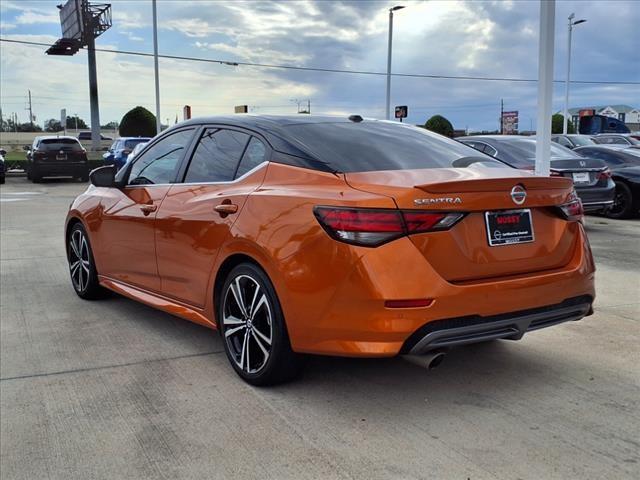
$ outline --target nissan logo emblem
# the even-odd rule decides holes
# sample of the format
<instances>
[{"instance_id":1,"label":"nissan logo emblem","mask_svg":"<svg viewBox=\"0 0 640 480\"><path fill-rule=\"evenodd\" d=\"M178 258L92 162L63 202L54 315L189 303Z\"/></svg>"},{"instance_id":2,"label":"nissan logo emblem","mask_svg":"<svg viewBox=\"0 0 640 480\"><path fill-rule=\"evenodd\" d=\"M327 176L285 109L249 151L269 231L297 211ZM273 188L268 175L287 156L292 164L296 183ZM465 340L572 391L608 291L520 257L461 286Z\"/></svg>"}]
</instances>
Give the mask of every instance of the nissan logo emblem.
<instances>
[{"instance_id":1,"label":"nissan logo emblem","mask_svg":"<svg viewBox=\"0 0 640 480\"><path fill-rule=\"evenodd\" d=\"M522 205L525 202L526 198L526 191L524 187L520 185L516 185L511 189L511 193L510 194L512 199L514 203L518 205Z\"/></svg>"}]
</instances>

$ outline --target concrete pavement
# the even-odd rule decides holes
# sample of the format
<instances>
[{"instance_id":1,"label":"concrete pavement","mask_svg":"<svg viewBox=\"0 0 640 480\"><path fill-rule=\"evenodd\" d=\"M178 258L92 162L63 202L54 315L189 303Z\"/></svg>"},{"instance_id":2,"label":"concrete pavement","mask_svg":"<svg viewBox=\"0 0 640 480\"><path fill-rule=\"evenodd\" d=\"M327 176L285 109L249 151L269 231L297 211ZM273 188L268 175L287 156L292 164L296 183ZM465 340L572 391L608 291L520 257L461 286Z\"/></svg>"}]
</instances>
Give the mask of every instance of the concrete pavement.
<instances>
[{"instance_id":1,"label":"concrete pavement","mask_svg":"<svg viewBox=\"0 0 640 480\"><path fill-rule=\"evenodd\" d=\"M9 178L0 190L0 479L178 478L371 479L445 478L450 479L630 479L640 477L640 220L618 221L588 216L588 230L598 268L596 314L582 321L528 334L521 342L500 341L453 350L438 369L429 371L403 359L367 360L310 357L305 376L295 383L264 390L243 384L227 363L218 334L115 295L103 301L84 302L73 293L64 254L63 222L69 203L85 186L61 181L34 185L21 178Z\"/></svg>"}]
</instances>

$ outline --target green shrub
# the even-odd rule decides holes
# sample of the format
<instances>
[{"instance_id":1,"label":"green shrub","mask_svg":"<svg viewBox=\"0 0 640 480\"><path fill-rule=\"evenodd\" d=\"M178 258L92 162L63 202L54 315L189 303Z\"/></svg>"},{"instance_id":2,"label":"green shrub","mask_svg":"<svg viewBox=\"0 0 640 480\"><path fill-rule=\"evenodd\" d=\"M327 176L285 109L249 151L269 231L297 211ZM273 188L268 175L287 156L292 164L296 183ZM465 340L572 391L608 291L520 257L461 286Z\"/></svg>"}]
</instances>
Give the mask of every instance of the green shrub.
<instances>
[{"instance_id":1,"label":"green shrub","mask_svg":"<svg viewBox=\"0 0 640 480\"><path fill-rule=\"evenodd\" d=\"M137 106L125 114L122 119L119 126L119 134L123 137L152 137L156 135L156 117L148 110L141 106Z\"/></svg>"},{"instance_id":2,"label":"green shrub","mask_svg":"<svg viewBox=\"0 0 640 480\"><path fill-rule=\"evenodd\" d=\"M425 126L426 129L434 132L448 137L452 137L454 129L451 123L444 117L440 115L435 115L426 121Z\"/></svg>"}]
</instances>

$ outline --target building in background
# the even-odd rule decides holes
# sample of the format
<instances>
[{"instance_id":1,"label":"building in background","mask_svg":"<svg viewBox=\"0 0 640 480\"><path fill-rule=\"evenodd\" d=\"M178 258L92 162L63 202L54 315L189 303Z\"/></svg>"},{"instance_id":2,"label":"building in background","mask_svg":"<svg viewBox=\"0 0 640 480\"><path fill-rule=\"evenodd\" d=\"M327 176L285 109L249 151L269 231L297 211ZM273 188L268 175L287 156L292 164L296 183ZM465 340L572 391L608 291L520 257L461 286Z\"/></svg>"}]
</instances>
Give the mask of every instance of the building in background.
<instances>
[{"instance_id":1,"label":"building in background","mask_svg":"<svg viewBox=\"0 0 640 480\"><path fill-rule=\"evenodd\" d=\"M569 109L572 121L577 130L579 126L579 120L581 116L600 115L615 118L624 123L632 131L640 130L640 108L636 107L632 107L628 105L620 104L616 105L587 106Z\"/></svg>"}]
</instances>

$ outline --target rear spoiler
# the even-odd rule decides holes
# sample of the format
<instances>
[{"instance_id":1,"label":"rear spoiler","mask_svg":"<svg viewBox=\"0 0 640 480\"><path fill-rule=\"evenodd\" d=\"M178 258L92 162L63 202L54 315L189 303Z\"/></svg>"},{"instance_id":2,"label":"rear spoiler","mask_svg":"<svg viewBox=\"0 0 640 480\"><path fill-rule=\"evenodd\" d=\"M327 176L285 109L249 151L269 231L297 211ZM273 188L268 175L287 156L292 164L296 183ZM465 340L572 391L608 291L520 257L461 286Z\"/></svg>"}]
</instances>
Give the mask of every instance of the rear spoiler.
<instances>
[{"instance_id":1,"label":"rear spoiler","mask_svg":"<svg viewBox=\"0 0 640 480\"><path fill-rule=\"evenodd\" d=\"M572 188L573 183L570 178L560 177L515 177L513 178L496 178L465 180L457 180L431 184L415 185L415 188L431 193L453 193L509 191L516 185L520 185L529 190L560 190Z\"/></svg>"}]
</instances>

